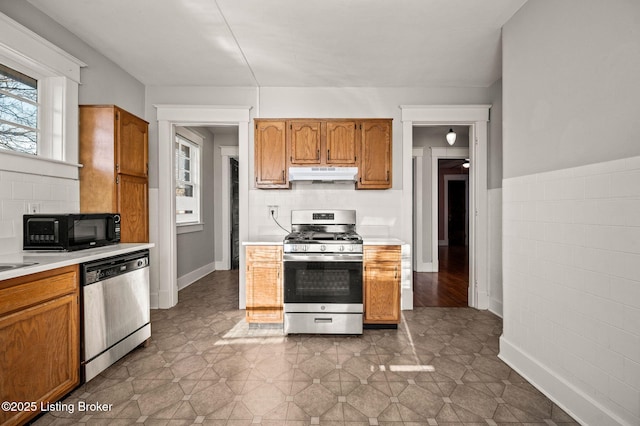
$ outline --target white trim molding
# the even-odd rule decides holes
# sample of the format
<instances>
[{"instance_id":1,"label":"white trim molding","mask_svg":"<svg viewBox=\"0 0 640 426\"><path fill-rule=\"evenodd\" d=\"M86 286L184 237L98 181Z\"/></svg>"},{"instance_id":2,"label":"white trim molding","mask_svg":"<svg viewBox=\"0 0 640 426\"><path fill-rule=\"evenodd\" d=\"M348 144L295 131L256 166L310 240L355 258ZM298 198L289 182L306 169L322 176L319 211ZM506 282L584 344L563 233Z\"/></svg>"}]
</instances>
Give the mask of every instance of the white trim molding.
<instances>
[{"instance_id":1,"label":"white trim molding","mask_svg":"<svg viewBox=\"0 0 640 426\"><path fill-rule=\"evenodd\" d=\"M215 264L216 263L212 262L188 273L182 276L177 279L177 284L178 290L182 290L200 279L211 273L215 271Z\"/></svg>"},{"instance_id":2,"label":"white trim molding","mask_svg":"<svg viewBox=\"0 0 640 426\"><path fill-rule=\"evenodd\" d=\"M221 173L222 221L221 225L222 233L222 261L216 261L216 268L219 270L229 270L231 267L231 258L230 247L231 241L230 237L231 227L230 183L230 158L239 158L239 146L220 146L221 166Z\"/></svg>"},{"instance_id":3,"label":"white trim molding","mask_svg":"<svg viewBox=\"0 0 640 426\"><path fill-rule=\"evenodd\" d=\"M158 215L158 228L156 245L158 254L155 258L159 290L158 295L158 308L170 308L178 302L175 202L174 144L173 143L174 127L178 125L187 126L230 125L238 125L239 151L239 158L248 158L250 106L181 105L153 105L157 109L158 131L158 210L152 213ZM245 241L248 235L248 169L241 161L239 166L240 240ZM244 282L244 253L240 251L240 283ZM240 285L239 300L241 310L245 308L245 297L244 286Z\"/></svg>"},{"instance_id":4,"label":"white trim molding","mask_svg":"<svg viewBox=\"0 0 640 426\"><path fill-rule=\"evenodd\" d=\"M468 125L470 129L469 155L471 166L469 175L470 183L470 212L469 253L470 266L469 305L478 309L487 309L489 305L487 271L487 253L488 243L487 229L488 225L487 216L487 145L488 141L487 128L490 105L400 105L403 125L403 151L409 159L413 149L413 125ZM437 232L432 238L437 253ZM406 297L413 292L403 292L403 304ZM403 217L406 222L411 223L411 217ZM413 211L413 206L406 214L411 215ZM412 165L408 161L407 169ZM410 178L407 183L412 184Z\"/></svg>"}]
</instances>

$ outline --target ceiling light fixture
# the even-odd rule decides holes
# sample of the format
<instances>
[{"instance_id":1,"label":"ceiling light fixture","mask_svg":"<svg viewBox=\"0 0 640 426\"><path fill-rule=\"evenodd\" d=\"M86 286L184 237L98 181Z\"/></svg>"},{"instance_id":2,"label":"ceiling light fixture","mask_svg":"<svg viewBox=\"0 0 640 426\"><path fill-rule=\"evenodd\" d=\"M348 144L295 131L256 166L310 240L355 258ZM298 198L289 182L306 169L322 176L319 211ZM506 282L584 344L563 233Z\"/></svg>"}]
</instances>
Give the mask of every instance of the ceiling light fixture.
<instances>
[{"instance_id":1,"label":"ceiling light fixture","mask_svg":"<svg viewBox=\"0 0 640 426\"><path fill-rule=\"evenodd\" d=\"M467 170L470 166L470 164L469 159L465 159L465 161L462 165L462 167L466 168Z\"/></svg>"},{"instance_id":2,"label":"ceiling light fixture","mask_svg":"<svg viewBox=\"0 0 640 426\"><path fill-rule=\"evenodd\" d=\"M449 144L449 145L453 145L455 143L456 139L456 134L451 127L446 135L446 139Z\"/></svg>"}]
</instances>

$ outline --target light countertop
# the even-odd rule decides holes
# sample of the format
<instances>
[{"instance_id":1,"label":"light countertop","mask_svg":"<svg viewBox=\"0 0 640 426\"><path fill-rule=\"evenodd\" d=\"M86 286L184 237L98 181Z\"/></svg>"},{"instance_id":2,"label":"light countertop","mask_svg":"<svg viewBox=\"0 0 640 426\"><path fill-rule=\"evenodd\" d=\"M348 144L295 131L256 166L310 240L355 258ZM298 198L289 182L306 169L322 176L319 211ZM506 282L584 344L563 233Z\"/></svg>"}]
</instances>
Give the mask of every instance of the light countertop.
<instances>
[{"instance_id":1,"label":"light countertop","mask_svg":"<svg viewBox=\"0 0 640 426\"><path fill-rule=\"evenodd\" d=\"M271 235L267 236L261 236L253 238L248 241L243 241L242 244L243 246L256 245L266 245L264 246L273 245L283 245L284 236L276 235Z\"/></svg>"},{"instance_id":2,"label":"light countertop","mask_svg":"<svg viewBox=\"0 0 640 426\"><path fill-rule=\"evenodd\" d=\"M13 263L35 263L34 265L2 271L0 273L0 280L8 279L45 271L57 268L91 261L154 247L153 243L123 243L114 245L70 252L61 252L27 251L11 254L0 255L0 264Z\"/></svg>"},{"instance_id":3,"label":"light countertop","mask_svg":"<svg viewBox=\"0 0 640 426\"><path fill-rule=\"evenodd\" d=\"M364 236L363 239L363 244L366 245L402 245L406 243L404 241L396 238L388 237L368 237Z\"/></svg>"}]
</instances>

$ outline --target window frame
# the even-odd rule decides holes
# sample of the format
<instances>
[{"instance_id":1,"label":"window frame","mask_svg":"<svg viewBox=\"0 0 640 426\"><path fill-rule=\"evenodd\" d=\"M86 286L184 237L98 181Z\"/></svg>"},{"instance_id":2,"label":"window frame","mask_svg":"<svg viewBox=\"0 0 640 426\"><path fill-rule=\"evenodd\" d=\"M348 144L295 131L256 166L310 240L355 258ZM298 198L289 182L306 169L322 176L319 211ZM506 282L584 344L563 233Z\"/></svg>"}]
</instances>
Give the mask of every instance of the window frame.
<instances>
[{"instance_id":1,"label":"window frame","mask_svg":"<svg viewBox=\"0 0 640 426\"><path fill-rule=\"evenodd\" d=\"M174 134L174 144L179 143L186 145L191 145L191 147L196 149L195 160L192 155L190 162L191 167L190 174L192 178L191 183L194 187L194 195L196 206L194 209L198 212L183 217L179 219L178 211L180 207L179 196L175 195L176 201L176 226L184 229L178 233L181 233L201 230L203 225L202 214L202 189L203 185L202 178L202 156L204 138L197 133L184 127L176 127ZM179 164L176 160L173 171L176 176L174 190L177 188L178 181L177 176ZM179 137L187 142L185 143L177 140ZM175 155L175 146L174 148L174 157Z\"/></svg>"},{"instance_id":2,"label":"window frame","mask_svg":"<svg viewBox=\"0 0 640 426\"><path fill-rule=\"evenodd\" d=\"M80 68L87 65L5 15L0 13L0 49L0 63L8 67L37 80L38 90L38 124L39 132L37 155L0 149L0 170L74 179L78 179L78 138L78 88L80 81Z\"/></svg>"}]
</instances>

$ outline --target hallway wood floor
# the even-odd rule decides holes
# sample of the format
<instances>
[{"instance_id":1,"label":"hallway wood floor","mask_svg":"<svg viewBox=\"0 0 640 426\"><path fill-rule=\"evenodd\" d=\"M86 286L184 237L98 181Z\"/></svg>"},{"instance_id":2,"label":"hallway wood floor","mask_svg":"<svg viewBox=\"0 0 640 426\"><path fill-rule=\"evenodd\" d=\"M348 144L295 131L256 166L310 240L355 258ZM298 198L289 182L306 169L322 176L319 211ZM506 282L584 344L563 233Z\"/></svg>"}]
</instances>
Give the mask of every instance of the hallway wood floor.
<instances>
[{"instance_id":1,"label":"hallway wood floor","mask_svg":"<svg viewBox=\"0 0 640 426\"><path fill-rule=\"evenodd\" d=\"M439 272L435 273L429 272L413 272L414 295L414 307L468 307L468 289L469 269L468 246L440 246L438 251L439 261Z\"/></svg>"}]
</instances>

